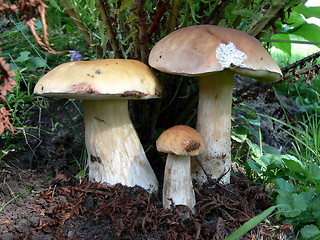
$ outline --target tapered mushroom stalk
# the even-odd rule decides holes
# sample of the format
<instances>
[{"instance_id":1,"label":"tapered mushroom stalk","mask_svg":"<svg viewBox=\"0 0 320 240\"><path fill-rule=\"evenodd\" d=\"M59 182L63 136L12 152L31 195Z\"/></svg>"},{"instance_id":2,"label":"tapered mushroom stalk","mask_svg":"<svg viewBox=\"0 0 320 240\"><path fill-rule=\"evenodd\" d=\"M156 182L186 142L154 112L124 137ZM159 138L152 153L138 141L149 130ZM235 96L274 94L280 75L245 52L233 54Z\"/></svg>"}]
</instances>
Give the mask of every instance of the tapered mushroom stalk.
<instances>
[{"instance_id":1,"label":"tapered mushroom stalk","mask_svg":"<svg viewBox=\"0 0 320 240\"><path fill-rule=\"evenodd\" d=\"M132 186L137 185L153 191L157 187L154 173L151 168L148 161L136 132L131 122L128 110L128 101L118 100L85 100L83 103L85 127L85 139L88 153L89 173L89 181L105 182L111 184L121 183L128 186Z\"/></svg>"},{"instance_id":2,"label":"tapered mushroom stalk","mask_svg":"<svg viewBox=\"0 0 320 240\"><path fill-rule=\"evenodd\" d=\"M234 29L210 25L199 25L179 29L171 33L159 41L152 49L149 56L149 64L153 67L163 72L180 75L198 77L199 79L199 97L197 123L197 129L203 136L206 144L205 152L192 163L192 170L194 178L201 184L208 180L208 177L212 179L218 179L225 183L230 183L231 161L231 109L234 73L243 74L264 82L273 82L279 80L282 76L281 70L257 39L250 36L245 33Z\"/></svg>"},{"instance_id":3,"label":"tapered mushroom stalk","mask_svg":"<svg viewBox=\"0 0 320 240\"><path fill-rule=\"evenodd\" d=\"M37 84L34 91L37 94L45 96L79 99L83 100L83 104L85 125L85 138L88 154L89 180L110 184L120 183L129 186L140 186L151 192L156 191L158 187L158 182L154 173L148 161L143 148L129 116L128 105L128 100L158 98L160 94L161 87L154 74L149 67L142 63L134 60L114 59L104 59L106 60L84 61L71 62L60 65L45 75Z\"/></svg>"},{"instance_id":4,"label":"tapered mushroom stalk","mask_svg":"<svg viewBox=\"0 0 320 240\"><path fill-rule=\"evenodd\" d=\"M193 188L191 172L191 163L190 156L196 156L202 153L204 149L204 142L202 136L197 131L190 127L182 125L178 125L168 129L161 134L156 143L158 151L168 153L165 168L163 188L163 208L170 209L172 205L187 205L194 213L194 207L196 203L195 198L195 194Z\"/></svg>"}]
</instances>

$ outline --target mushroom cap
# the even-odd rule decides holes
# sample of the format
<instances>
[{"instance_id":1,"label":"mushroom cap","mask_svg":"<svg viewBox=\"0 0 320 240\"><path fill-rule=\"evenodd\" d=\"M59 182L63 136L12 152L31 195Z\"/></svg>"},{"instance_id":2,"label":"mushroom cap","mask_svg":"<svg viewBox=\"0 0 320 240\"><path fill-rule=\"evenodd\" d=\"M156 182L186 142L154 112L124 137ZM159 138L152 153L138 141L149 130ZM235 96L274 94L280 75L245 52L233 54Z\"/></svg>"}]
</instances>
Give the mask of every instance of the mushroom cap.
<instances>
[{"instance_id":1,"label":"mushroom cap","mask_svg":"<svg viewBox=\"0 0 320 240\"><path fill-rule=\"evenodd\" d=\"M161 85L154 73L148 66L141 62L135 60L119 59L102 59L104 60L80 61L70 62L59 65L41 78L35 86L34 93L40 95L52 97L58 97L78 99L117 99L121 98L132 99L140 99L159 98L161 90Z\"/></svg>"},{"instance_id":2,"label":"mushroom cap","mask_svg":"<svg viewBox=\"0 0 320 240\"><path fill-rule=\"evenodd\" d=\"M264 82L273 82L278 80L283 76L279 67L258 40L241 31L235 29L210 25L197 25L179 29L171 33L159 41L152 49L149 56L149 64L154 68L166 73L189 76L199 76L229 69L237 73L252 77Z\"/></svg>"},{"instance_id":3,"label":"mushroom cap","mask_svg":"<svg viewBox=\"0 0 320 240\"><path fill-rule=\"evenodd\" d=\"M166 130L161 134L156 142L157 151L161 152L178 155L185 155L196 156L204 152L204 140L200 133L194 129L188 126L182 125L178 125L170 128Z\"/></svg>"}]
</instances>

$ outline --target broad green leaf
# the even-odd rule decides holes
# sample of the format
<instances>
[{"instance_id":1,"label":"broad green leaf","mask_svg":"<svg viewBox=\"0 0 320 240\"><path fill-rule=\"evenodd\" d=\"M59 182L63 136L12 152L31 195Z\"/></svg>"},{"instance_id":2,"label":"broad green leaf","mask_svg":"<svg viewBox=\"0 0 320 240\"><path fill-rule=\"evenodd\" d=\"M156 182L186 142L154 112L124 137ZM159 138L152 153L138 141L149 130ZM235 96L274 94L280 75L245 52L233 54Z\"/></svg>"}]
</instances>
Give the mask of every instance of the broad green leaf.
<instances>
[{"instance_id":1,"label":"broad green leaf","mask_svg":"<svg viewBox=\"0 0 320 240\"><path fill-rule=\"evenodd\" d=\"M306 18L314 17L319 18L320 18L320 7L304 7L300 9L299 8L299 13L301 13Z\"/></svg>"},{"instance_id":2,"label":"broad green leaf","mask_svg":"<svg viewBox=\"0 0 320 240\"><path fill-rule=\"evenodd\" d=\"M285 164L290 171L293 172L304 173L305 171L305 167L300 160L291 155L283 155L283 157L282 159Z\"/></svg>"},{"instance_id":3,"label":"broad green leaf","mask_svg":"<svg viewBox=\"0 0 320 240\"><path fill-rule=\"evenodd\" d=\"M315 178L313 179L320 180L320 166L313 162L312 161L309 165L309 170L312 175Z\"/></svg>"},{"instance_id":4,"label":"broad green leaf","mask_svg":"<svg viewBox=\"0 0 320 240\"><path fill-rule=\"evenodd\" d=\"M287 19L288 24L289 22L289 27L295 27L293 28L303 25L305 22L306 24L306 20L301 16L301 14L295 11L291 12L290 15L289 19Z\"/></svg>"},{"instance_id":5,"label":"broad green leaf","mask_svg":"<svg viewBox=\"0 0 320 240\"><path fill-rule=\"evenodd\" d=\"M318 48L320 45L320 34L315 34L320 32L320 27L314 24L305 23L303 24L297 28L292 30L291 33L302 37L307 40L312 42L316 42L319 43Z\"/></svg>"},{"instance_id":6,"label":"broad green leaf","mask_svg":"<svg viewBox=\"0 0 320 240\"><path fill-rule=\"evenodd\" d=\"M280 156L280 153L279 148L277 148L270 146L267 145L262 147L264 153L269 154L277 155Z\"/></svg>"},{"instance_id":7,"label":"broad green leaf","mask_svg":"<svg viewBox=\"0 0 320 240\"><path fill-rule=\"evenodd\" d=\"M318 227L312 224L304 226L301 230L301 235L302 235L304 239L314 239L312 240L320 239L320 231Z\"/></svg>"},{"instance_id":8,"label":"broad green leaf","mask_svg":"<svg viewBox=\"0 0 320 240\"><path fill-rule=\"evenodd\" d=\"M254 161L250 159L247 159L247 164L248 162L249 167L257 173L262 173L264 172L260 169L262 168L261 165Z\"/></svg>"},{"instance_id":9,"label":"broad green leaf","mask_svg":"<svg viewBox=\"0 0 320 240\"><path fill-rule=\"evenodd\" d=\"M274 164L278 166L281 166L281 155L267 154L265 154L261 156L261 160L264 164L268 166L272 164Z\"/></svg>"},{"instance_id":10,"label":"broad green leaf","mask_svg":"<svg viewBox=\"0 0 320 240\"><path fill-rule=\"evenodd\" d=\"M46 66L46 62L43 58L37 57L33 57L29 59L29 63L32 68L40 68Z\"/></svg>"},{"instance_id":11,"label":"broad green leaf","mask_svg":"<svg viewBox=\"0 0 320 240\"><path fill-rule=\"evenodd\" d=\"M283 192L279 194L277 198L277 203L281 212L284 216L288 218L292 217L296 217L300 215L303 210L304 212L307 208L307 202L304 196L300 194L293 193L287 192Z\"/></svg>"},{"instance_id":12,"label":"broad green leaf","mask_svg":"<svg viewBox=\"0 0 320 240\"><path fill-rule=\"evenodd\" d=\"M313 215L316 218L320 218L320 195L315 195L317 196L314 196L311 200L310 204L308 204L308 211L310 211Z\"/></svg>"},{"instance_id":13,"label":"broad green leaf","mask_svg":"<svg viewBox=\"0 0 320 240\"><path fill-rule=\"evenodd\" d=\"M291 46L290 42L273 42L272 44L277 48L284 52L285 53L289 55L291 55ZM285 33L287 34L276 34L272 35L271 40L288 41L290 41L290 37L289 34Z\"/></svg>"},{"instance_id":14,"label":"broad green leaf","mask_svg":"<svg viewBox=\"0 0 320 240\"><path fill-rule=\"evenodd\" d=\"M276 183L278 187L278 190L277 190L279 193L284 192L292 192L296 191L296 188L292 183L288 182L281 178L277 178L279 179L276 179Z\"/></svg>"},{"instance_id":15,"label":"broad green leaf","mask_svg":"<svg viewBox=\"0 0 320 240\"><path fill-rule=\"evenodd\" d=\"M302 211L299 215L299 216L294 219L293 220L292 218L293 222L300 222L298 223L302 226L315 222L316 219L315 219L313 214L309 211Z\"/></svg>"}]
</instances>

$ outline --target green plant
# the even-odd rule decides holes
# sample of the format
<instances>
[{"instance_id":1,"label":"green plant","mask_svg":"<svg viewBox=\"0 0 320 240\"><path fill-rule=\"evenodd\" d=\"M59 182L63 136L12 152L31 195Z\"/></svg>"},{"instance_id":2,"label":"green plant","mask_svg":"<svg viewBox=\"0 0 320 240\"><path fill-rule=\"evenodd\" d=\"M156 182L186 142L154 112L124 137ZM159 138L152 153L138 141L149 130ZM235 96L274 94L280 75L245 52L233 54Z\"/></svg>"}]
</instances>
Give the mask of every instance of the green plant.
<instances>
[{"instance_id":1,"label":"green plant","mask_svg":"<svg viewBox=\"0 0 320 240\"><path fill-rule=\"evenodd\" d=\"M275 203L278 205L277 217L293 225L297 233L299 233L301 239L317 239L320 237L319 233L320 223L320 179L318 125L319 127L318 115L309 116L308 121L299 122L298 127L266 115L245 111L250 117L245 118L246 122L258 127L258 131L254 130L248 125L247 127L241 126L236 129L233 133L233 140L247 146L247 150L246 159L244 165L248 175L252 177L255 181L259 181L270 191ZM260 127L260 118L268 118L281 124L287 129L283 129L294 141L292 150L287 154L281 154L278 149L262 146ZM258 144L251 141L249 135L256 137Z\"/></svg>"},{"instance_id":2,"label":"green plant","mask_svg":"<svg viewBox=\"0 0 320 240\"><path fill-rule=\"evenodd\" d=\"M251 219L240 227L235 231L231 234L224 239L226 240L235 240L241 237L246 233L256 226L261 222L277 208L277 206L271 206L260 214Z\"/></svg>"},{"instance_id":3,"label":"green plant","mask_svg":"<svg viewBox=\"0 0 320 240\"><path fill-rule=\"evenodd\" d=\"M25 189L20 193L16 195L2 206L0 208L0 212L4 210L5 208L6 207L12 202L19 198L23 197L31 191L32 191L32 188L27 188Z\"/></svg>"},{"instance_id":4,"label":"green plant","mask_svg":"<svg viewBox=\"0 0 320 240\"><path fill-rule=\"evenodd\" d=\"M283 219L294 226L296 230L300 230L302 240L303 239L316 239L320 237L319 231L320 227L320 177L320 167L313 163L311 163L305 167L299 160L292 156L288 155L282 159L284 163L283 170L283 177L275 179L277 197L276 195L276 201L279 206L279 212L277 213L277 217ZM306 231L309 227L315 231L311 232Z\"/></svg>"},{"instance_id":5,"label":"green plant","mask_svg":"<svg viewBox=\"0 0 320 240\"><path fill-rule=\"evenodd\" d=\"M49 135L54 136L57 127L61 125L72 130L77 137L79 143L83 142L82 138L74 127L74 120L68 114L69 111L65 105L64 110L69 121L70 125L66 124L61 120L52 115L53 123L53 127L45 131L40 124L35 126L30 126L30 121L39 111L39 121L41 121L41 112L44 111L48 113L50 112L47 108L47 100L36 96L33 93L34 83L50 68L47 61L69 61L70 54L64 54L59 57L52 56L40 50L35 41L22 22L17 22L11 18L12 26L8 30L0 34L1 39L6 40L2 42L3 51L2 55L10 65L10 69L16 73L14 79L18 85L13 86L13 92L7 95L5 104L0 103L0 108L5 106L10 112L11 121L14 127L14 133L7 131L0 135L0 167L5 156L11 152L24 150L29 147L32 152L34 147L29 144L30 139L37 139L39 142L42 135ZM79 169L84 169L86 165L85 154L74 158L82 168ZM41 22L37 22L38 26L37 31L42 29ZM69 102L77 108L75 102L71 101ZM79 114L81 115L80 109L78 109Z\"/></svg>"}]
</instances>

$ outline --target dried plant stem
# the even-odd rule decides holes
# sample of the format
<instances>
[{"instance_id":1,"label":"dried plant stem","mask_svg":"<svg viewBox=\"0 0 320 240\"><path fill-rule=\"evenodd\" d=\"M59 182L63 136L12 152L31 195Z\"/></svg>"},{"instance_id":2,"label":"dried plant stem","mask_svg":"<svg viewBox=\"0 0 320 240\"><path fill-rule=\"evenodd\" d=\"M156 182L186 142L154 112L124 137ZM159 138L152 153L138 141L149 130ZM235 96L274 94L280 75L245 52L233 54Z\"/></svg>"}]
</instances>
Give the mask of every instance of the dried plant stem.
<instances>
[{"instance_id":1,"label":"dried plant stem","mask_svg":"<svg viewBox=\"0 0 320 240\"><path fill-rule=\"evenodd\" d=\"M110 19L108 16L109 11L109 7L107 3L105 3L101 0L96 0L96 5L99 11L99 12L101 19L105 26L106 35L110 42L112 50L114 53L115 58L123 58L119 47L119 43L115 35L115 31L109 19Z\"/></svg>"},{"instance_id":2,"label":"dried plant stem","mask_svg":"<svg viewBox=\"0 0 320 240\"><path fill-rule=\"evenodd\" d=\"M248 32L248 34L254 37L258 36L260 33L268 27L268 25L272 19L277 18L277 16L280 10L284 8L288 2L288 0L278 0L272 5L271 5L264 16L259 19Z\"/></svg>"},{"instance_id":3,"label":"dried plant stem","mask_svg":"<svg viewBox=\"0 0 320 240\"><path fill-rule=\"evenodd\" d=\"M214 8L210 14L203 22L203 24L207 24L218 25L220 21L223 17L225 9L230 2L232 2L232 0L225 0L223 1L218 1L217 5Z\"/></svg>"},{"instance_id":4,"label":"dried plant stem","mask_svg":"<svg viewBox=\"0 0 320 240\"><path fill-rule=\"evenodd\" d=\"M140 58L144 63L144 59L146 59L146 48L145 39L144 39L146 35L145 36L146 30L146 12L144 8L144 7L146 0L137 0L137 4L138 28L139 49L139 54Z\"/></svg>"},{"instance_id":5,"label":"dried plant stem","mask_svg":"<svg viewBox=\"0 0 320 240\"><path fill-rule=\"evenodd\" d=\"M317 52L313 54L299 60L281 69L283 73L287 73L290 69L294 69L299 66L305 65L305 63L314 61L316 59L320 57L320 51L318 52Z\"/></svg>"},{"instance_id":6,"label":"dried plant stem","mask_svg":"<svg viewBox=\"0 0 320 240\"><path fill-rule=\"evenodd\" d=\"M290 78L299 76L304 74L308 74L314 72L318 74L320 70L320 64L316 64L318 65L314 65L309 67L303 68L297 71L295 71L292 73L287 74L283 77L283 81L284 80L290 79ZM317 74L312 74L315 75Z\"/></svg>"},{"instance_id":7,"label":"dried plant stem","mask_svg":"<svg viewBox=\"0 0 320 240\"><path fill-rule=\"evenodd\" d=\"M237 28L241 22L242 18L242 16L240 15L238 15L231 25L233 28ZM244 9L248 8L250 4L252 1L253 0L246 0L243 6L243 10Z\"/></svg>"},{"instance_id":8,"label":"dried plant stem","mask_svg":"<svg viewBox=\"0 0 320 240\"><path fill-rule=\"evenodd\" d=\"M168 33L174 31L177 25L177 20L179 11L180 1L181 0L173 0L171 6L171 11L170 16L168 22Z\"/></svg>"}]
</instances>

